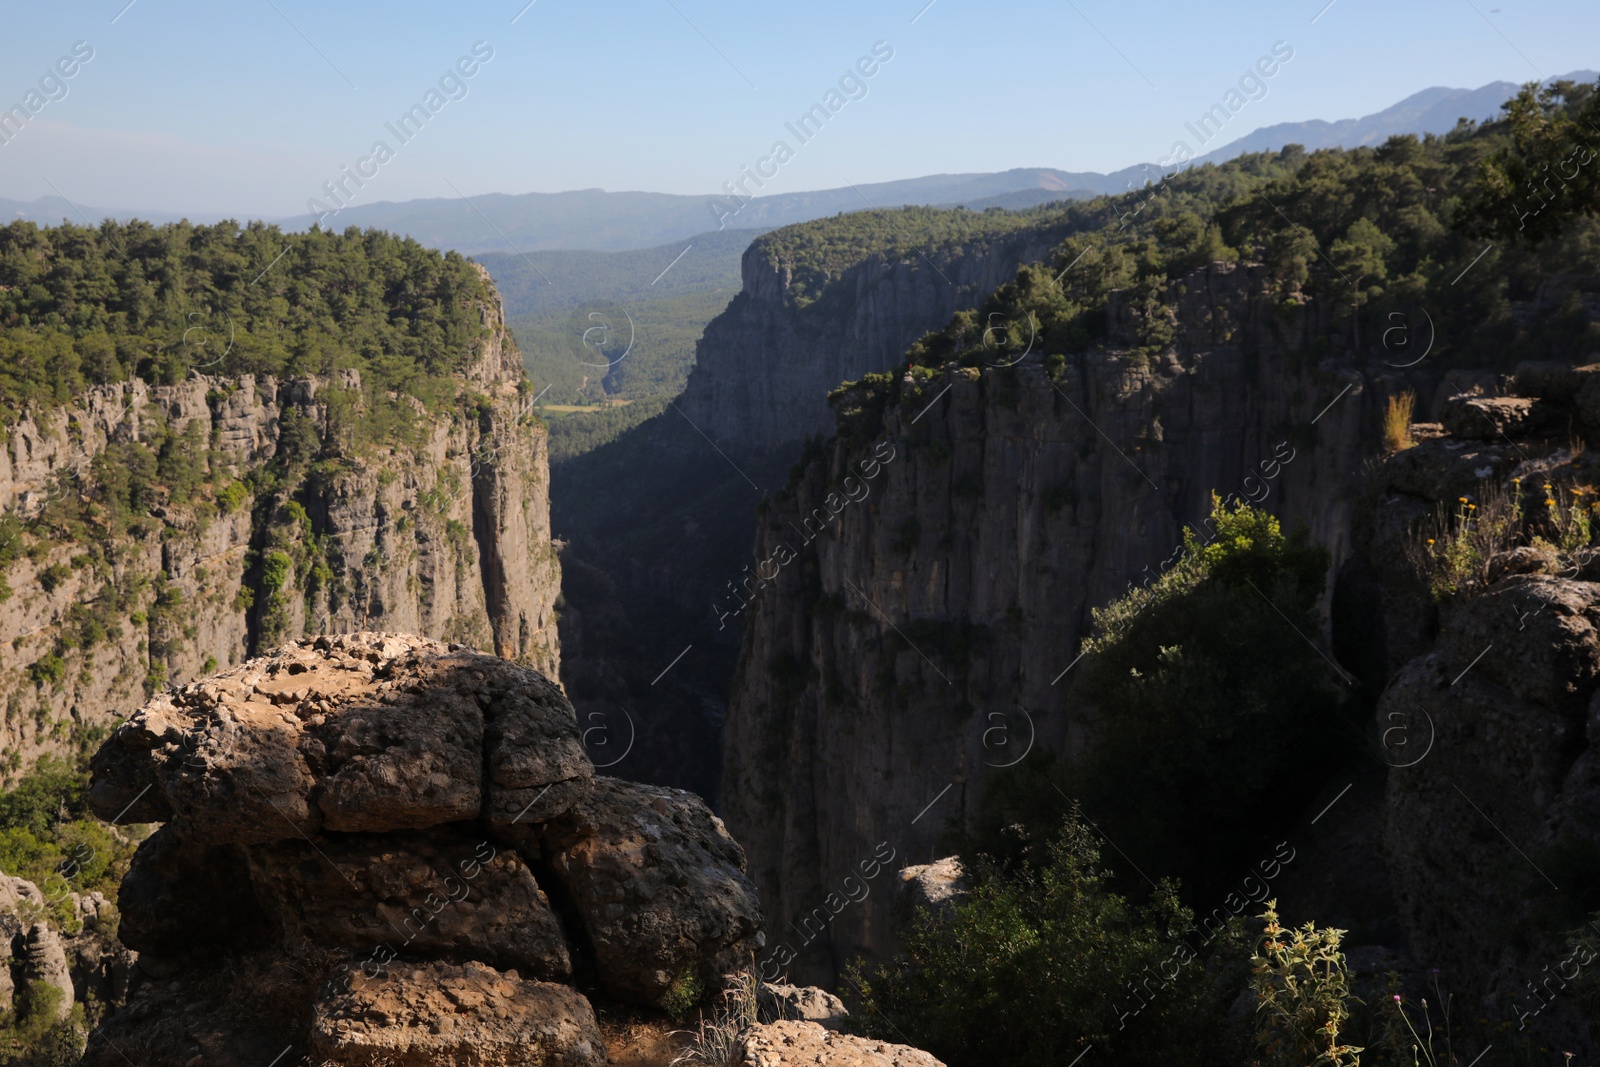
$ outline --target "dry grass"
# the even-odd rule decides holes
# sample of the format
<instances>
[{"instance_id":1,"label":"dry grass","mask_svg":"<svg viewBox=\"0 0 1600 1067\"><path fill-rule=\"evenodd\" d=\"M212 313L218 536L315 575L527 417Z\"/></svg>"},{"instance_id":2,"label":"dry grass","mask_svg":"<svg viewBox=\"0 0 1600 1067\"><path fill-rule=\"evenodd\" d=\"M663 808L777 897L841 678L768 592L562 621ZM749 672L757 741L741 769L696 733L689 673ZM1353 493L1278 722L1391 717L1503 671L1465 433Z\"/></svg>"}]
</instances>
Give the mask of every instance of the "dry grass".
<instances>
[{"instance_id":1,"label":"dry grass","mask_svg":"<svg viewBox=\"0 0 1600 1067\"><path fill-rule=\"evenodd\" d=\"M709 1012L702 1011L697 1030L691 1035L689 1044L672 1063L672 1067L683 1065L702 1064L711 1067L737 1067L743 1056L745 1034L758 1022L758 1011L760 979L752 969L745 969L724 976L725 986L722 996L722 1003Z\"/></svg>"},{"instance_id":2,"label":"dry grass","mask_svg":"<svg viewBox=\"0 0 1600 1067\"><path fill-rule=\"evenodd\" d=\"M1385 454L1390 454L1414 447L1416 443L1410 432L1416 397L1413 391L1408 390L1387 399L1383 422L1383 438Z\"/></svg>"}]
</instances>

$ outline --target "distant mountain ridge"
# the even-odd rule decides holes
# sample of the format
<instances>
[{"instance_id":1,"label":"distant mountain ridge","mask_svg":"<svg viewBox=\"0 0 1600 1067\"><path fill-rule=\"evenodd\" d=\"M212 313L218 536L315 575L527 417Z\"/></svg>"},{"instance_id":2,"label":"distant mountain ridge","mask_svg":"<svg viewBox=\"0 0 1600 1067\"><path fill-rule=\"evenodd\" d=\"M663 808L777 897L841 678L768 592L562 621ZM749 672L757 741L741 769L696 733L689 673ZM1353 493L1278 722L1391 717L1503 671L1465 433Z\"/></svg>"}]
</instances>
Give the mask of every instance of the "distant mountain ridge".
<instances>
[{"instance_id":1,"label":"distant mountain ridge","mask_svg":"<svg viewBox=\"0 0 1600 1067\"><path fill-rule=\"evenodd\" d=\"M1517 93L1521 85L1499 80L1474 90L1435 87L1424 89L1383 110L1360 118L1333 121L1317 120L1277 124L1259 128L1198 158L1197 162L1221 163L1247 153L1278 150L1286 144L1301 144L1308 152L1326 148L1353 148L1381 144L1391 136L1449 132L1461 117L1479 122L1497 117L1506 101ZM1594 70L1580 70L1546 80L1546 84L1560 80L1593 83L1600 75Z\"/></svg>"},{"instance_id":2,"label":"distant mountain ridge","mask_svg":"<svg viewBox=\"0 0 1600 1067\"><path fill-rule=\"evenodd\" d=\"M441 198L353 205L326 219L330 228L377 228L410 236L423 243L468 254L639 250L689 240L718 227L717 205L730 202L724 194L691 195L588 189L555 193L485 194L467 201ZM913 205L1020 209L1051 201L1121 193L1159 176L1157 165L1148 162L1108 173L1063 171L1051 168L1019 168L993 173L940 174L878 183L752 198L727 224L726 230L763 230L848 212ZM1220 163L1249 152L1274 151L1294 142L1309 150L1374 146L1395 135L1447 134L1462 117L1478 121L1495 118L1519 85L1499 80L1476 89L1428 88L1384 110L1358 118L1281 123L1262 127L1195 158L1194 163ZM28 203L0 198L0 219L26 219L44 225L136 216L156 223L179 220L178 213L90 209L51 195ZM289 229L304 229L312 222L309 214L272 220ZM1559 78L1592 83L1600 75L1585 69ZM193 222L210 223L236 215L188 215Z\"/></svg>"}]
</instances>

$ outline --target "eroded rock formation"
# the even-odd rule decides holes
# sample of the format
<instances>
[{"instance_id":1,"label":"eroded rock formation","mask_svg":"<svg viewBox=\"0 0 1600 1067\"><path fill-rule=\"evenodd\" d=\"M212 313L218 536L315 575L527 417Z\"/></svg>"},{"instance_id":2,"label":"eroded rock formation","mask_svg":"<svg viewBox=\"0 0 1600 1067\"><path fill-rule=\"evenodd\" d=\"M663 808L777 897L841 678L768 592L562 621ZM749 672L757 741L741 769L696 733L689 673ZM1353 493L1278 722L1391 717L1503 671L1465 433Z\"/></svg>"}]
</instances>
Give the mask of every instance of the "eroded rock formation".
<instances>
[{"instance_id":1,"label":"eroded rock formation","mask_svg":"<svg viewBox=\"0 0 1600 1067\"><path fill-rule=\"evenodd\" d=\"M54 1003L50 1015L63 1020L72 1010L74 1002L92 997L103 1004L117 1004L127 995L136 957L114 936L115 910L99 891L80 895L58 887L61 897L48 896L27 879L0 874L0 1013L14 1018L33 1014L37 1009L34 999L43 989L54 990ZM62 913L56 905L69 901L70 933L51 920Z\"/></svg>"},{"instance_id":2,"label":"eroded rock formation","mask_svg":"<svg viewBox=\"0 0 1600 1067\"><path fill-rule=\"evenodd\" d=\"M89 1063L248 1063L272 1043L341 1064L365 1064L378 1055L406 1064L603 1064L605 1053L586 994L649 1007L691 984L710 989L763 945L760 908L738 844L693 794L598 777L584 754L574 713L557 686L530 670L458 645L392 634L359 633L306 640L155 698L108 740L95 757L91 804L101 817L166 821L137 853L121 893L123 938L151 978L90 1044Z\"/></svg>"}]
</instances>

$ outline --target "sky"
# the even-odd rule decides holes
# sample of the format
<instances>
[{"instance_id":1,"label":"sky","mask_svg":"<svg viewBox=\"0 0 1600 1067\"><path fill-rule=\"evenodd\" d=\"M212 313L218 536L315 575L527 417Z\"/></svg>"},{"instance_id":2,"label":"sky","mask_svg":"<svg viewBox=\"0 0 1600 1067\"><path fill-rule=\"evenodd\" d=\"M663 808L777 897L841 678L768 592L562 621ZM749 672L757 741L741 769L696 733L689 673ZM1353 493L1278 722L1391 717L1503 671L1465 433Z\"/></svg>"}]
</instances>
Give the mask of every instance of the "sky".
<instances>
[{"instance_id":1,"label":"sky","mask_svg":"<svg viewBox=\"0 0 1600 1067\"><path fill-rule=\"evenodd\" d=\"M1210 4L1124 0L746 0L469 0L445 3L302 0L100 0L29 5L10 0L0 41L0 104L38 108L0 148L0 197L25 201L54 194L95 208L280 217L300 214L345 165L370 174L354 202L595 188L698 194L714 193L785 140L794 150L762 192L783 193L932 174L1032 167L1106 171L1165 157L1189 121L1218 101L1274 44L1293 52L1229 126L1229 138L1270 123L1367 115L1431 85L1466 88L1600 67L1600 5L1590 0L1332 0L1247 0ZM785 129L845 78L849 97L821 134L802 145ZM424 128L403 142L387 128L414 104L438 103Z\"/></svg>"}]
</instances>

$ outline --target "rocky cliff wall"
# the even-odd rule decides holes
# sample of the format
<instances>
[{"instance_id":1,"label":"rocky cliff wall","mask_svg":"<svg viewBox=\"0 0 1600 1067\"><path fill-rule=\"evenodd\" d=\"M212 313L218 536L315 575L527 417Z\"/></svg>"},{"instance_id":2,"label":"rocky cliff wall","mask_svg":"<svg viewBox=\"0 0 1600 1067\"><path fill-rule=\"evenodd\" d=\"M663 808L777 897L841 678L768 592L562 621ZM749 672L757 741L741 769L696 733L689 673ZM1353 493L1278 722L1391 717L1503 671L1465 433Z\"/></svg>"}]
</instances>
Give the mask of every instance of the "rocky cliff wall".
<instances>
[{"instance_id":1,"label":"rocky cliff wall","mask_svg":"<svg viewBox=\"0 0 1600 1067\"><path fill-rule=\"evenodd\" d=\"M1357 556L1376 576L1365 658L1381 662L1388 683L1375 710L1377 731L1389 752L1381 847L1412 956L1436 968L1442 987L1490 1024L1554 1049L1592 1046L1594 1007L1588 996L1600 941L1593 884L1600 851L1600 553L1588 537L1600 462L1573 442L1600 430L1600 365L1522 364L1513 383L1521 398L1458 397L1444 405L1443 424L1415 428L1422 442L1387 459L1373 474L1373 491L1355 526ZM1468 541L1455 520L1440 530L1435 517L1468 511L1482 518ZM1423 543L1452 545L1455 555L1423 550Z\"/></svg>"},{"instance_id":2,"label":"rocky cliff wall","mask_svg":"<svg viewBox=\"0 0 1600 1067\"><path fill-rule=\"evenodd\" d=\"M738 636L738 619L723 626L714 609L749 559L760 495L782 485L785 473L800 456L803 439L832 432L826 394L847 380L891 367L913 341L945 324L953 312L977 306L1022 263L1044 258L1062 236L1059 222L932 255L932 265L915 253L891 260L875 252L838 273L811 303L801 301L793 270L759 240L743 257L744 290L706 330L687 390L673 408L554 471L555 528L568 546L563 639L566 685L585 722L613 724L619 735L639 740L611 773L693 789L716 801L722 719Z\"/></svg>"},{"instance_id":3,"label":"rocky cliff wall","mask_svg":"<svg viewBox=\"0 0 1600 1067\"><path fill-rule=\"evenodd\" d=\"M1379 362L1306 355L1340 327L1312 302L1285 309L1261 270L1217 265L1172 286L1179 338L1161 357L1132 353L1133 312L1113 298L1108 350L1070 355L1053 375L1032 358L1012 368L950 368L883 413L880 425L833 438L788 492L772 500L758 526L755 575L727 605L745 624L726 728L723 804L730 827L744 842L775 929L797 951L792 976L827 981L852 955L889 946L889 890L873 891L834 914L827 902L868 861L892 849L894 864L928 862L948 819L960 823L974 810L984 772L1017 761L1029 745L1061 749L1085 724L1071 697L1071 668L1094 607L1106 604L1174 554L1185 526L1206 517L1211 491L1253 499L1343 558L1371 428L1392 373Z\"/></svg>"},{"instance_id":4,"label":"rocky cliff wall","mask_svg":"<svg viewBox=\"0 0 1600 1067\"><path fill-rule=\"evenodd\" d=\"M842 271L815 301L802 304L793 289L794 268L758 239L742 257L743 290L707 328L696 349L696 364L679 404L688 418L719 443L754 452L796 447L809 437L830 435L834 423L825 398L840 383L890 369L919 336L944 324L957 311L979 305L996 288L1011 279L1019 266L1044 259L1065 234L1064 223L1056 221L951 251L889 257L876 253Z\"/></svg>"},{"instance_id":5,"label":"rocky cliff wall","mask_svg":"<svg viewBox=\"0 0 1600 1067\"><path fill-rule=\"evenodd\" d=\"M194 371L185 382L156 388L137 382L95 389L66 406L26 417L10 427L0 455L0 508L13 519L4 531L9 596L0 602L0 697L7 709L0 736L11 773L44 752L63 753L82 745L165 683L187 681L304 633L394 628L467 643L555 674L559 664L553 605L559 589L559 565L550 540L546 436L521 391L522 371L497 303L482 310L488 333L457 397L431 412L412 411L412 440L357 448L341 445L329 411L343 404L344 426L367 417L354 371L330 379L215 378ZM98 487L116 475L114 446L178 436L194 426L202 446L192 461L208 468L203 499L171 506L157 484L147 505L88 552L71 520L97 508ZM314 459L302 454L308 432Z\"/></svg>"}]
</instances>

